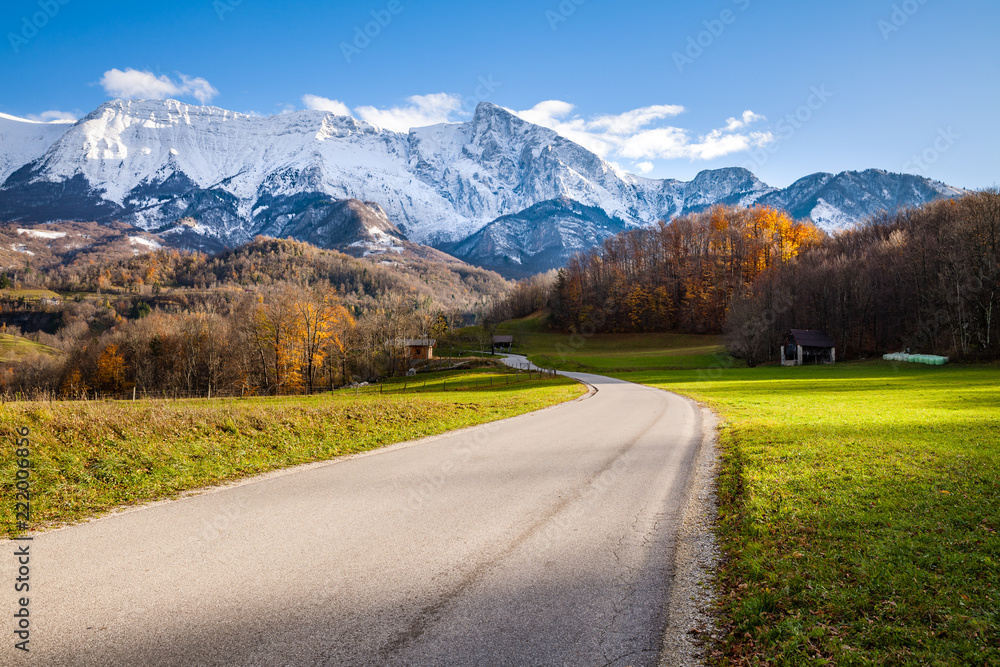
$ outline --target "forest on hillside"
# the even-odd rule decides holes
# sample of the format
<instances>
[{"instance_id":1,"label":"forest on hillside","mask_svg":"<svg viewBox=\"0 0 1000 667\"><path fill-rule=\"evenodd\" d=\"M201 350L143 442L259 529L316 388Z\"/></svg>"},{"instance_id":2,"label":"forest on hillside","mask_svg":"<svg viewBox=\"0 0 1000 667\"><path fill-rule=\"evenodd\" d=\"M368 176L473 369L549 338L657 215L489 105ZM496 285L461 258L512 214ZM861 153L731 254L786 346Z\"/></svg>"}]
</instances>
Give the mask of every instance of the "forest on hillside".
<instances>
[{"instance_id":1,"label":"forest on hillside","mask_svg":"<svg viewBox=\"0 0 1000 667\"><path fill-rule=\"evenodd\" d=\"M1000 352L1000 191L992 189L872 218L855 228L832 236L774 209L718 207L651 227L627 231L576 257L559 272L519 282L507 302L509 315L524 316L539 308L550 308L552 326L563 330L589 332L650 332L725 333L731 353L753 365L777 359L779 340L789 328L824 329L835 338L839 358L858 358L909 349L915 353L937 353L964 359L996 359Z\"/></svg>"},{"instance_id":2,"label":"forest on hillside","mask_svg":"<svg viewBox=\"0 0 1000 667\"><path fill-rule=\"evenodd\" d=\"M653 226L628 231L610 238L588 253L577 255L556 276L551 291L552 324L563 329L584 328L600 332L643 332L678 331L693 333L715 333L721 331L734 294L766 271L789 262L805 248L821 243L821 233L811 224L792 220L786 213L766 206L748 209L722 206Z\"/></svg>"},{"instance_id":3,"label":"forest on hillside","mask_svg":"<svg viewBox=\"0 0 1000 667\"><path fill-rule=\"evenodd\" d=\"M0 275L0 306L5 321L41 322L31 333L5 324L0 334L23 334L49 351L0 365L0 394L39 393L69 397L130 392L160 395L242 395L295 393L374 379L406 369L398 340L428 335L440 336L471 321L510 286L496 274L460 263L408 257L382 264L294 241L260 237L245 246L214 255L168 249L141 254L115 253L74 262L74 256L50 258L50 266L25 263ZM63 299L26 300L25 293L51 294L62 293Z\"/></svg>"}]
</instances>

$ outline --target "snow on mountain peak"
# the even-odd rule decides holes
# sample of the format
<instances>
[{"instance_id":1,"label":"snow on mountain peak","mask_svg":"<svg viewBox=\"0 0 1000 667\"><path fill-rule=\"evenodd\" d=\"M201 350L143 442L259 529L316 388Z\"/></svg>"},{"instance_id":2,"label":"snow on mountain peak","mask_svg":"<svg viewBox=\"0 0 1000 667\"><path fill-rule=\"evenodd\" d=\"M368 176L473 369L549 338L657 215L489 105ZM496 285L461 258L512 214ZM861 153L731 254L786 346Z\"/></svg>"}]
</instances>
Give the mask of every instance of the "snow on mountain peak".
<instances>
[{"instance_id":1,"label":"snow on mountain peak","mask_svg":"<svg viewBox=\"0 0 1000 667\"><path fill-rule=\"evenodd\" d=\"M41 157L57 139L65 133L73 123L68 121L37 121L0 113L0 183L6 180L9 175L24 165Z\"/></svg>"},{"instance_id":2,"label":"snow on mountain peak","mask_svg":"<svg viewBox=\"0 0 1000 667\"><path fill-rule=\"evenodd\" d=\"M0 115L0 173L6 180L0 188L0 214L11 220L83 218L127 221L146 229L168 228L184 217L197 221L199 231L230 245L248 240L258 233L282 234L289 228L306 235L308 224L322 224L334 236L346 214L335 204L353 199L372 207L366 219L382 218L413 241L441 246L464 239L501 217L517 214L543 202L564 201L595 209L626 226L646 225L720 203L747 206L760 202L779 206L802 218L813 213L835 225L869 211L959 194L958 190L917 177L876 171L814 174L779 192L763 183L747 169L736 168L702 171L689 183L630 175L591 151L548 128L530 123L497 104L481 102L468 122L433 125L399 133L329 111L307 110L271 116L256 116L171 100L110 100L72 126L35 123ZM584 227L607 223L592 215Z\"/></svg>"}]
</instances>

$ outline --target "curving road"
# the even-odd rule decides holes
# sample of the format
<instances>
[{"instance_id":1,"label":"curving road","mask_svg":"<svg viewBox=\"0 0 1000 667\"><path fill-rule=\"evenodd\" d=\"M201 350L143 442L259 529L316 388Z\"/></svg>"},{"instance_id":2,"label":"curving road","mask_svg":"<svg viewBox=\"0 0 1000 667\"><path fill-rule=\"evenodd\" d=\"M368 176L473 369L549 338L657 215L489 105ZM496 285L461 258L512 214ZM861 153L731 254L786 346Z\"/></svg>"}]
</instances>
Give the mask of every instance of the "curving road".
<instances>
[{"instance_id":1,"label":"curving road","mask_svg":"<svg viewBox=\"0 0 1000 667\"><path fill-rule=\"evenodd\" d=\"M353 457L256 478L247 482L38 535L31 543L31 653L15 652L9 629L0 648L0 663L46 665L422 665L656 665L663 647L679 517L690 490L693 463L707 434L698 405L676 395L600 376L566 373L597 390L584 399L520 417ZM15 557L0 556L6 628L15 610ZM11 555L15 544L5 540L1 552Z\"/></svg>"}]
</instances>

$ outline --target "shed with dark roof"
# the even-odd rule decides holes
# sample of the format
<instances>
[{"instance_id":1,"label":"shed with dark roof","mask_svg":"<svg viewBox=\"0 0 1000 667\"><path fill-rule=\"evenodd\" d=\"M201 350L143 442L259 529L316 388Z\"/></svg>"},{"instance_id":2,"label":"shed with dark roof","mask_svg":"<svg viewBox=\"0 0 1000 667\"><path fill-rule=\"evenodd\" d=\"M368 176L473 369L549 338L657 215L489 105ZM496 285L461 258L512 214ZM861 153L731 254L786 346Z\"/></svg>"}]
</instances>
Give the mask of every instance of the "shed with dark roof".
<instances>
[{"instance_id":1,"label":"shed with dark roof","mask_svg":"<svg viewBox=\"0 0 1000 667\"><path fill-rule=\"evenodd\" d=\"M783 366L791 366L809 364L834 364L836 359L835 348L835 342L825 331L819 330L791 329L783 338L781 348L781 362Z\"/></svg>"},{"instance_id":2,"label":"shed with dark roof","mask_svg":"<svg viewBox=\"0 0 1000 667\"><path fill-rule=\"evenodd\" d=\"M495 349L510 350L513 344L513 335L492 335L491 352L495 353Z\"/></svg>"}]
</instances>

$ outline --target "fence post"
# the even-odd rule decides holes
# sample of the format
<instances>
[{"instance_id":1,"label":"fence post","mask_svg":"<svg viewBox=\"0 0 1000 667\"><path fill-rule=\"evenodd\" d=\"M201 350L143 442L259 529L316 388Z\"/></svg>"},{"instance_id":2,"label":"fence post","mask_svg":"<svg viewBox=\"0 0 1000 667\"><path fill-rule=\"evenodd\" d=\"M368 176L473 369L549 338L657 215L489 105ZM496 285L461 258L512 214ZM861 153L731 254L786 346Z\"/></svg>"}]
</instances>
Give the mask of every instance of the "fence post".
<instances>
[{"instance_id":1,"label":"fence post","mask_svg":"<svg viewBox=\"0 0 1000 667\"><path fill-rule=\"evenodd\" d=\"M136 399L136 388L137 387L133 386L133 393L132 400L135 401Z\"/></svg>"}]
</instances>

